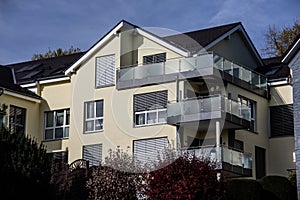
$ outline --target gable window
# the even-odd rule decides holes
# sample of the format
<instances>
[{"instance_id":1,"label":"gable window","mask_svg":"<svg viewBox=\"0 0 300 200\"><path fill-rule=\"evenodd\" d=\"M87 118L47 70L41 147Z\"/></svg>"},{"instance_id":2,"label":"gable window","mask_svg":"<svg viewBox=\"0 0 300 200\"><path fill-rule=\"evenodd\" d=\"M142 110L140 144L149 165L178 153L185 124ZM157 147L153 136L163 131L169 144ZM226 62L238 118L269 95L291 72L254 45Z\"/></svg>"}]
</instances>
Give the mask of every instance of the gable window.
<instances>
[{"instance_id":1,"label":"gable window","mask_svg":"<svg viewBox=\"0 0 300 200\"><path fill-rule=\"evenodd\" d=\"M45 112L44 117L45 115L45 132L44 139L47 140L59 139L63 138L67 138L69 137L69 133L70 113L70 109L63 109L61 110L49 111Z\"/></svg>"},{"instance_id":2,"label":"gable window","mask_svg":"<svg viewBox=\"0 0 300 200\"><path fill-rule=\"evenodd\" d=\"M240 106L240 114L244 120L245 119L246 119L250 121L250 125L249 130L254 131L256 131L256 102L252 100L242 96L239 96L239 101L241 105Z\"/></svg>"},{"instance_id":3,"label":"gable window","mask_svg":"<svg viewBox=\"0 0 300 200\"><path fill-rule=\"evenodd\" d=\"M115 55L108 55L106 56L96 57L96 79L95 83L97 89L98 88L109 86L113 86L115 83Z\"/></svg>"},{"instance_id":4,"label":"gable window","mask_svg":"<svg viewBox=\"0 0 300 200\"><path fill-rule=\"evenodd\" d=\"M166 60L166 53L158 53L160 54L155 54L151 55L143 56L143 64L147 64L156 63L165 62Z\"/></svg>"},{"instance_id":5,"label":"gable window","mask_svg":"<svg viewBox=\"0 0 300 200\"><path fill-rule=\"evenodd\" d=\"M84 131L85 133L89 132L100 131L98 130L103 130L103 100L99 100L97 101L86 102L85 105L85 120Z\"/></svg>"},{"instance_id":6,"label":"gable window","mask_svg":"<svg viewBox=\"0 0 300 200\"><path fill-rule=\"evenodd\" d=\"M163 91L161 91L134 95L134 118L135 126L151 125L155 124L159 124L166 123L167 101L167 90Z\"/></svg>"},{"instance_id":7,"label":"gable window","mask_svg":"<svg viewBox=\"0 0 300 200\"><path fill-rule=\"evenodd\" d=\"M24 108L19 107L11 105L10 104L9 119L9 129L12 134L24 134L25 132L26 114L26 109Z\"/></svg>"},{"instance_id":8,"label":"gable window","mask_svg":"<svg viewBox=\"0 0 300 200\"><path fill-rule=\"evenodd\" d=\"M84 145L83 148L83 154L82 156L84 160L88 160L90 166L99 166L101 164L102 158L102 144L95 144L91 145Z\"/></svg>"}]
</instances>

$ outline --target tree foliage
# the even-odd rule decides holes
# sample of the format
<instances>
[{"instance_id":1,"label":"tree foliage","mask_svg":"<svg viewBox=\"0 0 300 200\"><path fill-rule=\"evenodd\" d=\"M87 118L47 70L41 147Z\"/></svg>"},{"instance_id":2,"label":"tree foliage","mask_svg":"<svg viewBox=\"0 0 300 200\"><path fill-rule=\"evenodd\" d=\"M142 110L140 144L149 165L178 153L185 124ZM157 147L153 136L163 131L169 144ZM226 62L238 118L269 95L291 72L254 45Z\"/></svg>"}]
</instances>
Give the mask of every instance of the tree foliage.
<instances>
[{"instance_id":1,"label":"tree foliage","mask_svg":"<svg viewBox=\"0 0 300 200\"><path fill-rule=\"evenodd\" d=\"M159 164L165 166L149 173L147 179L145 190L145 195L150 199L183 199L187 200L198 199L212 200L225 199L226 197L225 182L225 178L222 177L218 180L218 172L215 168L213 163L202 159L194 155L183 154L176 159L172 162L168 161L160 161Z\"/></svg>"},{"instance_id":2,"label":"tree foliage","mask_svg":"<svg viewBox=\"0 0 300 200\"><path fill-rule=\"evenodd\" d=\"M262 49L262 53L266 55L268 57L278 56L282 56L300 33L300 24L298 20L295 20L292 26L290 27L285 26L281 29L274 26L270 26L265 34L266 47Z\"/></svg>"},{"instance_id":3,"label":"tree foliage","mask_svg":"<svg viewBox=\"0 0 300 200\"><path fill-rule=\"evenodd\" d=\"M5 129L0 129L0 177L1 177L0 181L1 195L6 196L12 199L16 199L20 197L25 198L31 199L43 194L50 198L47 194L49 191L49 184L50 178L49 165L48 160L46 154L46 150L43 145L39 144L32 138L27 137L21 134L11 134Z\"/></svg>"},{"instance_id":4,"label":"tree foliage","mask_svg":"<svg viewBox=\"0 0 300 200\"><path fill-rule=\"evenodd\" d=\"M52 51L49 47L49 49L46 53L42 54L33 54L32 58L30 59L33 60L38 60L48 58L56 57L65 55L69 55L74 53L78 53L82 51L78 48L74 48L72 45L69 49L65 50L61 49L63 48L59 48L57 49Z\"/></svg>"}]
</instances>

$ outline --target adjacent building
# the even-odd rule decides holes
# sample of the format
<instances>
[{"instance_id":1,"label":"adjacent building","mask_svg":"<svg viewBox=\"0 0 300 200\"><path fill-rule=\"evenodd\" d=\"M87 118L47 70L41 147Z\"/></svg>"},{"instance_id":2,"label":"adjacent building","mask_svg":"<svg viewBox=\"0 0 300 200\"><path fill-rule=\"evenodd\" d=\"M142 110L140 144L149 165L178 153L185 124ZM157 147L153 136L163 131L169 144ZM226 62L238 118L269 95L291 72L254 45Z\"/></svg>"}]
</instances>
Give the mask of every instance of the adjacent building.
<instances>
[{"instance_id":1,"label":"adjacent building","mask_svg":"<svg viewBox=\"0 0 300 200\"><path fill-rule=\"evenodd\" d=\"M71 163L78 159L87 159L93 165L99 165L108 154L109 149L121 148L129 151L137 159L143 162L157 159L158 153L168 146L185 150L218 162L220 171L231 177L247 177L260 178L266 175L288 175L289 171L295 169L294 152L292 74L288 64L282 62L282 58L262 59L241 23L235 23L184 33L174 33L167 35L160 35L122 20L87 51L70 55L34 61L11 64L0 68L6 75L0 79L3 94L0 98L0 104L7 107L6 112L2 112L2 124L12 131L14 126L14 113L23 113L23 133L34 136L47 147L48 154L56 159L61 159ZM9 88L6 84L14 86ZM12 93L18 94L9 96Z\"/></svg>"}]
</instances>

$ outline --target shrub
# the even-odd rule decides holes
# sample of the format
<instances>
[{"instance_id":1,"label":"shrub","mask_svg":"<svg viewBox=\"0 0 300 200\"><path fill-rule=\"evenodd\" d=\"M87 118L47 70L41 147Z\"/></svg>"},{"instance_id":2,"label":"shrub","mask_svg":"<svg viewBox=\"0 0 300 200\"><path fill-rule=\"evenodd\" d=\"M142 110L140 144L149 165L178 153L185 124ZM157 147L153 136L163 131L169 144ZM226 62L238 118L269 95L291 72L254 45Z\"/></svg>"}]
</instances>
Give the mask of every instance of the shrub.
<instances>
[{"instance_id":1,"label":"shrub","mask_svg":"<svg viewBox=\"0 0 300 200\"><path fill-rule=\"evenodd\" d=\"M280 176L266 176L262 178L260 182L264 190L265 190L274 194L278 199L283 200L288 200L297 199L296 192L290 181L289 182L288 178Z\"/></svg>"},{"instance_id":2,"label":"shrub","mask_svg":"<svg viewBox=\"0 0 300 200\"><path fill-rule=\"evenodd\" d=\"M250 179L231 179L227 181L227 183L228 199L233 200L258 200L263 199L263 189L261 185L256 180Z\"/></svg>"},{"instance_id":3,"label":"shrub","mask_svg":"<svg viewBox=\"0 0 300 200\"><path fill-rule=\"evenodd\" d=\"M225 181L222 177L219 181L217 178L218 172L210 162L202 160L194 155L192 156L182 155L171 163L167 160L163 160L158 164L165 167L161 168L157 167L158 170L153 171L148 174L145 190L145 195L150 199L183 199L187 200L192 199L201 199L210 200L225 199Z\"/></svg>"}]
</instances>

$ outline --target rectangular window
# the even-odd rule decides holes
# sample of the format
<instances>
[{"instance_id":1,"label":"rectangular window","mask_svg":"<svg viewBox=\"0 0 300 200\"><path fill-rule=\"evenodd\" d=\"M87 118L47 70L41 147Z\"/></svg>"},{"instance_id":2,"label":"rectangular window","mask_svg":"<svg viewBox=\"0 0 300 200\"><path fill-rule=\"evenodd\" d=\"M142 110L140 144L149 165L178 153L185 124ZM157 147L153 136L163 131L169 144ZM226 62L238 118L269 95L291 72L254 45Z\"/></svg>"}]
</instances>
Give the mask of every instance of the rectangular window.
<instances>
[{"instance_id":1,"label":"rectangular window","mask_svg":"<svg viewBox=\"0 0 300 200\"><path fill-rule=\"evenodd\" d=\"M156 161L158 160L158 156L160 156L164 155L164 153L168 145L168 141L167 137L163 137L159 138L145 139L138 140L134 140L133 143L133 152L134 158L136 162L140 162L143 164L145 164L147 162L151 162Z\"/></svg>"},{"instance_id":2,"label":"rectangular window","mask_svg":"<svg viewBox=\"0 0 300 200\"><path fill-rule=\"evenodd\" d=\"M240 108L240 114L242 118L247 120L250 121L250 125L249 130L254 131L256 131L256 102L252 100L245 97L239 96Z\"/></svg>"},{"instance_id":3,"label":"rectangular window","mask_svg":"<svg viewBox=\"0 0 300 200\"><path fill-rule=\"evenodd\" d=\"M155 54L151 55L143 56L143 64L149 64L156 63L165 62L166 60L166 53L158 53L160 54Z\"/></svg>"},{"instance_id":4,"label":"rectangular window","mask_svg":"<svg viewBox=\"0 0 300 200\"><path fill-rule=\"evenodd\" d=\"M166 123L167 101L167 90L163 91L161 91L134 95L134 118L135 126L151 125L155 124L159 124Z\"/></svg>"},{"instance_id":5,"label":"rectangular window","mask_svg":"<svg viewBox=\"0 0 300 200\"><path fill-rule=\"evenodd\" d=\"M96 131L103 130L103 100L97 100L99 101L86 102L85 105L85 121L84 132L92 132Z\"/></svg>"},{"instance_id":6,"label":"rectangular window","mask_svg":"<svg viewBox=\"0 0 300 200\"><path fill-rule=\"evenodd\" d=\"M270 123L271 137L282 136L293 136L294 134L294 128L293 109L293 104L287 104L289 105L274 106L270 107Z\"/></svg>"},{"instance_id":7,"label":"rectangular window","mask_svg":"<svg viewBox=\"0 0 300 200\"><path fill-rule=\"evenodd\" d=\"M115 84L115 55L108 55L106 56L96 57L96 84L95 82L96 88L97 88L116 85Z\"/></svg>"},{"instance_id":8,"label":"rectangular window","mask_svg":"<svg viewBox=\"0 0 300 200\"><path fill-rule=\"evenodd\" d=\"M60 110L50 111L45 112L44 117L45 115L45 134L44 139L47 140L59 139L64 138L68 138L69 136L70 115L70 109L64 109Z\"/></svg>"},{"instance_id":9,"label":"rectangular window","mask_svg":"<svg viewBox=\"0 0 300 200\"><path fill-rule=\"evenodd\" d=\"M9 119L9 129L12 134L25 134L25 130L26 116L26 109L24 108L19 107L11 105L10 104Z\"/></svg>"},{"instance_id":10,"label":"rectangular window","mask_svg":"<svg viewBox=\"0 0 300 200\"><path fill-rule=\"evenodd\" d=\"M84 160L88 160L90 166L99 166L101 164L102 158L102 144L96 144L92 145L84 145L83 148L83 156L82 156Z\"/></svg>"}]
</instances>

